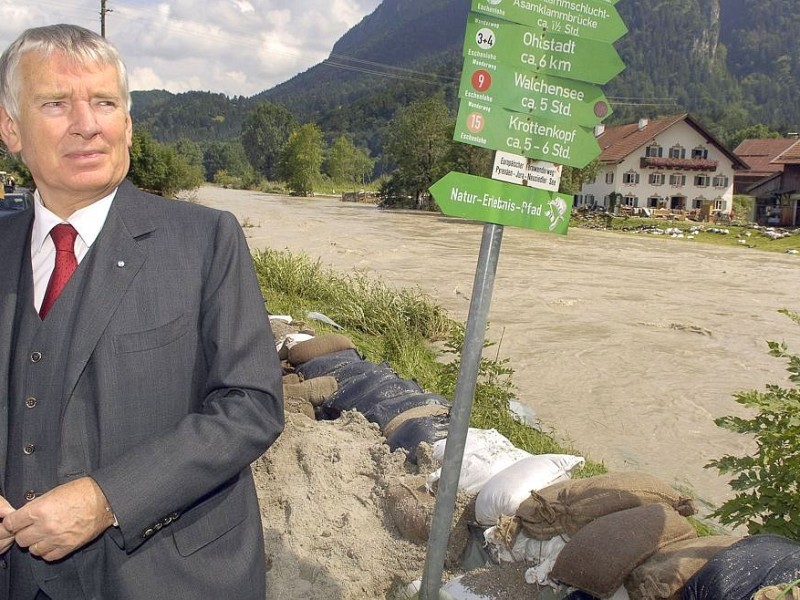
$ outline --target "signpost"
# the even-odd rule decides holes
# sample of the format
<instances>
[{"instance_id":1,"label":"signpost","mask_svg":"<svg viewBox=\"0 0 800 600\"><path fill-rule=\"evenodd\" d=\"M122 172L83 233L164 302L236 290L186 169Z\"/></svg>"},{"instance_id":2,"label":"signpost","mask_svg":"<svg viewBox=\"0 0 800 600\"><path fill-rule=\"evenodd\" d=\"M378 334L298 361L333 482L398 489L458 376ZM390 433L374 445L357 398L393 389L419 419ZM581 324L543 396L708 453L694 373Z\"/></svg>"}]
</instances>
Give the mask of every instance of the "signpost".
<instances>
[{"instance_id":1,"label":"signpost","mask_svg":"<svg viewBox=\"0 0 800 600\"><path fill-rule=\"evenodd\" d=\"M521 25L498 20L478 14L471 13L468 19L464 48L465 57L478 59L486 63L503 64L541 74L548 74L581 81L604 84L624 69L624 64L613 46L609 43L588 39L576 38L566 34L537 31Z\"/></svg>"},{"instance_id":2,"label":"signpost","mask_svg":"<svg viewBox=\"0 0 800 600\"><path fill-rule=\"evenodd\" d=\"M505 224L547 232L566 234L573 198L548 190L558 189L548 170L555 165L543 166L548 181L529 187L505 181L529 182L527 157L582 168L602 152L591 129L611 112L606 98L595 84L605 84L625 67L611 44L627 31L614 7L617 0L472 0L473 13L469 15L464 45L464 65L460 88L460 105L454 140L498 151L494 167L496 180L452 172L429 188L444 214L485 222L449 426L420 591L420 600L438 600L481 358L489 307ZM504 163L502 151L513 153Z\"/></svg>"},{"instance_id":3,"label":"signpost","mask_svg":"<svg viewBox=\"0 0 800 600\"><path fill-rule=\"evenodd\" d=\"M498 180L548 191L556 192L559 188L562 170L562 166L545 161L537 161L518 155L501 151L496 151L492 174L492 179Z\"/></svg>"},{"instance_id":4,"label":"signpost","mask_svg":"<svg viewBox=\"0 0 800 600\"><path fill-rule=\"evenodd\" d=\"M475 101L461 102L455 128L454 140L476 146L509 152L578 168L583 168L602 152L592 130L578 125L572 125L539 117L535 117L492 107Z\"/></svg>"},{"instance_id":5,"label":"signpost","mask_svg":"<svg viewBox=\"0 0 800 600\"><path fill-rule=\"evenodd\" d=\"M431 193L444 214L500 225L516 226L540 231L566 234L572 205L572 196L565 195L456 172L451 172L430 187Z\"/></svg>"},{"instance_id":6,"label":"signpost","mask_svg":"<svg viewBox=\"0 0 800 600\"><path fill-rule=\"evenodd\" d=\"M600 87L596 85L547 75L534 74L526 70L498 64L491 71L478 65L474 59L465 58L459 93L462 102L478 101L483 104L562 122L589 127L598 125L613 112L609 103Z\"/></svg>"},{"instance_id":7,"label":"signpost","mask_svg":"<svg viewBox=\"0 0 800 600\"><path fill-rule=\"evenodd\" d=\"M605 0L577 0L570 3L570 9L562 8L562 4L553 0L472 0L472 10L480 13L531 27L538 30L565 34L587 39L611 43L616 41L627 33L627 28L613 5Z\"/></svg>"}]
</instances>

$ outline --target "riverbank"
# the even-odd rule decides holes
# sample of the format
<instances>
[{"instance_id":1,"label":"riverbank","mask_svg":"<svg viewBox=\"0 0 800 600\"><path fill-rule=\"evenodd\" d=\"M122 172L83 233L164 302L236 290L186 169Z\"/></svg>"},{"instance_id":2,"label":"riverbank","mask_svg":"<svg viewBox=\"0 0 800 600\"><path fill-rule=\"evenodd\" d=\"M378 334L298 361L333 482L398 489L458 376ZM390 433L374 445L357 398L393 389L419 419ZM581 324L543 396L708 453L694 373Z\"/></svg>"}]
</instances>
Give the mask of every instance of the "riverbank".
<instances>
[{"instance_id":1,"label":"riverbank","mask_svg":"<svg viewBox=\"0 0 800 600\"><path fill-rule=\"evenodd\" d=\"M506 227L490 313L490 336L499 342L501 357L509 357L520 399L560 436L613 470L642 470L696 494L703 501L714 505L731 496L727 481L702 466L725 453L740 455L749 449L748 441L715 426L713 418L741 410L732 399L733 392L785 380L784 365L767 355L766 340L785 340L792 347L800 347L800 337L777 309L797 309L799 257L735 248L721 248L668 239L635 237L577 229L562 237ZM482 230L481 225L431 214L379 211L374 206L347 204L324 198L302 199L207 187L197 191L197 202L232 211L240 219L252 248L272 247L306 254L342 271L357 269L379 277L397 287L418 287L442 304L456 319L466 320Z\"/></svg>"}]
</instances>

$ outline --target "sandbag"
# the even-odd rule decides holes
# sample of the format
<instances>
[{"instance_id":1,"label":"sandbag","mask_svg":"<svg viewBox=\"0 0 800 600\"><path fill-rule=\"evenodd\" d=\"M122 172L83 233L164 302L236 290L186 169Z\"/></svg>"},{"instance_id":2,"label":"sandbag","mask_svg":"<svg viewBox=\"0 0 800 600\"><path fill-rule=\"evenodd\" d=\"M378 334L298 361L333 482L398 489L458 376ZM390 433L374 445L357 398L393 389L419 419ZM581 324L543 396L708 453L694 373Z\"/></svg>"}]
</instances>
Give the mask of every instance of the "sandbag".
<instances>
[{"instance_id":1,"label":"sandbag","mask_svg":"<svg viewBox=\"0 0 800 600\"><path fill-rule=\"evenodd\" d=\"M739 536L729 536L715 535L686 540L666 545L633 571L624 583L632 600L679 600L681 591L688 580L719 552L741 539Z\"/></svg>"},{"instance_id":2,"label":"sandbag","mask_svg":"<svg viewBox=\"0 0 800 600\"><path fill-rule=\"evenodd\" d=\"M432 445L436 442L447 437L450 421L448 408L446 413L442 414L409 418L398 425L386 436L391 452L403 447L408 452L407 459L411 464L417 464L417 450L419 445L424 442ZM421 407L420 410L437 408L442 409L446 407ZM391 422L393 423L403 415L399 415Z\"/></svg>"},{"instance_id":3,"label":"sandbag","mask_svg":"<svg viewBox=\"0 0 800 600\"><path fill-rule=\"evenodd\" d=\"M486 526L494 526L501 515L513 516L523 501L530 496L531 491L539 490L568 477L573 469L586 463L583 457L561 454L532 455L517 462L498 473L488 480L478 494L476 500L476 518L479 523Z\"/></svg>"},{"instance_id":4,"label":"sandbag","mask_svg":"<svg viewBox=\"0 0 800 600\"><path fill-rule=\"evenodd\" d=\"M403 385L390 383L375 390L374 398L375 402L370 408L365 410L364 414L369 421L377 424L383 433L387 425L397 416L409 410L423 406L436 405L445 407L449 405L447 399L440 395L433 393L423 392L417 383L407 380L400 380Z\"/></svg>"},{"instance_id":5,"label":"sandbag","mask_svg":"<svg viewBox=\"0 0 800 600\"><path fill-rule=\"evenodd\" d=\"M404 411L393 418L383 429L383 433L387 440L393 436L397 429L407 421L411 419L417 419L423 417L434 417L448 415L450 410L449 402L447 405L435 404L427 404L413 407ZM431 445L435 440L430 440Z\"/></svg>"},{"instance_id":6,"label":"sandbag","mask_svg":"<svg viewBox=\"0 0 800 600\"><path fill-rule=\"evenodd\" d=\"M362 358L355 349L347 349L341 351L323 355L309 360L296 367L296 372L305 379L309 379L329 374L342 365L354 362L362 362Z\"/></svg>"},{"instance_id":7,"label":"sandbag","mask_svg":"<svg viewBox=\"0 0 800 600\"><path fill-rule=\"evenodd\" d=\"M364 415L366 408L371 407L374 402L372 399L374 391L388 381L397 382L402 381L388 364L380 364L377 369L372 369L362 374L348 379L339 383L339 388L328 399L323 405L325 412L335 419L342 412L348 410L356 410Z\"/></svg>"},{"instance_id":8,"label":"sandbag","mask_svg":"<svg viewBox=\"0 0 800 600\"><path fill-rule=\"evenodd\" d=\"M355 378L372 373L384 372L392 369L387 362L377 363L370 361L362 360L340 364L328 374L335 378L340 387Z\"/></svg>"},{"instance_id":9,"label":"sandbag","mask_svg":"<svg viewBox=\"0 0 800 600\"><path fill-rule=\"evenodd\" d=\"M792 582L800 577L800 543L778 535L764 534L743 537L741 540L722 550L707 562L685 585L681 596L681 600L749 600L760 588Z\"/></svg>"},{"instance_id":10,"label":"sandbag","mask_svg":"<svg viewBox=\"0 0 800 600\"><path fill-rule=\"evenodd\" d=\"M517 448L504 436L493 429L486 430L482 429L470 428L467 433L459 479L458 490L468 494L477 494L491 477L520 460L532 456L529 452ZM439 440L433 444L433 457L439 464L443 462L446 440ZM428 475L428 485L431 490L437 483L441 475L441 468Z\"/></svg>"},{"instance_id":11,"label":"sandbag","mask_svg":"<svg viewBox=\"0 0 800 600\"><path fill-rule=\"evenodd\" d=\"M645 473L628 472L602 474L590 478L562 481L533 493L521 503L516 513L526 534L536 539L548 539L563 533L570 535L596 518L622 510L652 503L663 503L686 517L697 512L691 499L682 495L660 479Z\"/></svg>"},{"instance_id":12,"label":"sandbag","mask_svg":"<svg viewBox=\"0 0 800 600\"><path fill-rule=\"evenodd\" d=\"M318 407L324 403L338 388L338 384L335 378L331 376L322 376L294 383L283 383L284 398L298 398L306 400L314 407Z\"/></svg>"},{"instance_id":13,"label":"sandbag","mask_svg":"<svg viewBox=\"0 0 800 600\"><path fill-rule=\"evenodd\" d=\"M297 366L317 357L326 355L349 349L355 349L355 345L347 336L340 334L324 334L292 345L288 348L287 359L292 365Z\"/></svg>"},{"instance_id":14,"label":"sandbag","mask_svg":"<svg viewBox=\"0 0 800 600\"><path fill-rule=\"evenodd\" d=\"M418 544L424 544L428 541L430 530L430 525L435 505L435 497L425 489L425 476L407 476L390 482L386 491L386 507L399 533L406 539Z\"/></svg>"},{"instance_id":15,"label":"sandbag","mask_svg":"<svg viewBox=\"0 0 800 600\"><path fill-rule=\"evenodd\" d=\"M578 530L570 539L560 553L550 574L551 579L579 589L599 598L607 598L615 593L632 571L660 549L668 544L696 537L696 532L689 522L672 508L659 502L616 512L599 517Z\"/></svg>"}]
</instances>

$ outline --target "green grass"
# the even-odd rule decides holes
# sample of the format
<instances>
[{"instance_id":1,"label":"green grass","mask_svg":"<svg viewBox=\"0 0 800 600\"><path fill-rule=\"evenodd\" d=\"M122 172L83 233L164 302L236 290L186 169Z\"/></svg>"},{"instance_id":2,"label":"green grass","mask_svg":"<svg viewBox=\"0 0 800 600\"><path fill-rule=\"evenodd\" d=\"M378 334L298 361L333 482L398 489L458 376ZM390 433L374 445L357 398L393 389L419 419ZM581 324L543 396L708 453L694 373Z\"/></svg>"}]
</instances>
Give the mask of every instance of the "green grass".
<instances>
[{"instance_id":1,"label":"green grass","mask_svg":"<svg viewBox=\"0 0 800 600\"><path fill-rule=\"evenodd\" d=\"M443 308L418 289L395 289L377 278L362 272L344 274L322 266L321 262L303 254L294 255L287 251L266 250L254 252L254 266L264 295L272 314L289 314L299 321L310 311L321 312L343 327L342 333L351 339L365 359L374 362L387 362L403 378L416 380L425 390L440 394L452 401L456 384L461 347L463 343L464 325L451 319ZM507 360L498 361L485 358L481 361L471 417L470 426L483 429L493 428L505 436L517 447L532 453L583 454L572 447L559 443L554 436L523 424L514 419L509 409L509 402L516 399L513 372ZM587 458L587 463L576 476L588 476L605 472L605 466ZM306 322L319 334L334 331L318 321Z\"/></svg>"}]
</instances>

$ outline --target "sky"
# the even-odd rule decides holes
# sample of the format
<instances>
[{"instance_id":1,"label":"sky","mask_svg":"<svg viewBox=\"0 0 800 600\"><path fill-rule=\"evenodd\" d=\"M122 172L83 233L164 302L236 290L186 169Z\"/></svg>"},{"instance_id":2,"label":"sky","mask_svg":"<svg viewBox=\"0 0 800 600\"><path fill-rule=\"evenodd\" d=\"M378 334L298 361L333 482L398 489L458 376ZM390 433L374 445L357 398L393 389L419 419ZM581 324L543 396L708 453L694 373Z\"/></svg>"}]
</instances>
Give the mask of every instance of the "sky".
<instances>
[{"instance_id":1,"label":"sky","mask_svg":"<svg viewBox=\"0 0 800 600\"><path fill-rule=\"evenodd\" d=\"M337 40L380 4L379 0L106 0L106 38L119 49L128 67L131 90L163 89L175 93L197 90L248 97L271 88L312 67L327 58ZM0 44L2 51L26 28L58 23L72 23L100 32L101 0L0 0Z\"/></svg>"}]
</instances>

